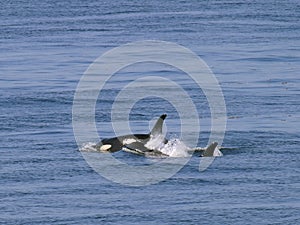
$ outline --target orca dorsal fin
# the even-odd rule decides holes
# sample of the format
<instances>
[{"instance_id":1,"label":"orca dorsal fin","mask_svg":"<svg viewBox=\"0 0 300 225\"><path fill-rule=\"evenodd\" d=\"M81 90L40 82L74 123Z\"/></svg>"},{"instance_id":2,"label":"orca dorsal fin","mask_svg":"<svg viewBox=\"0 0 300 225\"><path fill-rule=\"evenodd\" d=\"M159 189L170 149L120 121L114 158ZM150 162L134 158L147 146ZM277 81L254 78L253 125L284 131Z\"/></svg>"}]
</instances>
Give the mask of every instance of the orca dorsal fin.
<instances>
[{"instance_id":1,"label":"orca dorsal fin","mask_svg":"<svg viewBox=\"0 0 300 225\"><path fill-rule=\"evenodd\" d=\"M157 135L162 134L162 130L163 124L164 121L167 116L166 114L162 114L156 122L150 133L150 135L154 135L153 136Z\"/></svg>"},{"instance_id":2,"label":"orca dorsal fin","mask_svg":"<svg viewBox=\"0 0 300 225\"><path fill-rule=\"evenodd\" d=\"M212 157L214 156L214 152L218 144L217 142L213 142L212 144L207 147L204 151L202 155L202 157Z\"/></svg>"}]
</instances>

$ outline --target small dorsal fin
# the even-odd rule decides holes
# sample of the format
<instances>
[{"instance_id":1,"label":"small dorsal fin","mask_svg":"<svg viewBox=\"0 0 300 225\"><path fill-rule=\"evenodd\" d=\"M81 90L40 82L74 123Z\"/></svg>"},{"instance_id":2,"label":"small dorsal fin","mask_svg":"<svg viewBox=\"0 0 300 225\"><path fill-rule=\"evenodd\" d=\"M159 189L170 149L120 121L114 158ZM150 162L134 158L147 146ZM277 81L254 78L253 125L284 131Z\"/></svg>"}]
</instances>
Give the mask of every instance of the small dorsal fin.
<instances>
[{"instance_id":1,"label":"small dorsal fin","mask_svg":"<svg viewBox=\"0 0 300 225\"><path fill-rule=\"evenodd\" d=\"M154 135L162 134L162 130L163 124L164 121L167 116L166 114L162 114L155 124L150 133L150 134L156 136Z\"/></svg>"},{"instance_id":2,"label":"small dorsal fin","mask_svg":"<svg viewBox=\"0 0 300 225\"><path fill-rule=\"evenodd\" d=\"M212 157L214 156L214 152L218 144L217 142L214 142L206 148L202 155L202 157Z\"/></svg>"}]
</instances>

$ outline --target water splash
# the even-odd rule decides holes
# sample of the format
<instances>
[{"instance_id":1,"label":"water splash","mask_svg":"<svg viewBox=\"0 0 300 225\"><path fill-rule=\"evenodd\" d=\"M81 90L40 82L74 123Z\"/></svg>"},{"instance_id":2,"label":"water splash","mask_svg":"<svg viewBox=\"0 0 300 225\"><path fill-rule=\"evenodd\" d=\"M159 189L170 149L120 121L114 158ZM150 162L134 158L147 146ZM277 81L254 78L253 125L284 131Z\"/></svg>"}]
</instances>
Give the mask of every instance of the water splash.
<instances>
[{"instance_id":1,"label":"water splash","mask_svg":"<svg viewBox=\"0 0 300 225\"><path fill-rule=\"evenodd\" d=\"M167 144L163 145L164 146L160 149L158 150L165 154L169 155L171 157L189 157L190 155L189 151L191 150L190 148L186 146L183 142L176 138L172 139L170 139Z\"/></svg>"},{"instance_id":2,"label":"water splash","mask_svg":"<svg viewBox=\"0 0 300 225\"><path fill-rule=\"evenodd\" d=\"M96 145L96 143L92 142L86 142L88 143L84 143L79 149L79 151L84 152L97 152Z\"/></svg>"},{"instance_id":3,"label":"water splash","mask_svg":"<svg viewBox=\"0 0 300 225\"><path fill-rule=\"evenodd\" d=\"M166 144L164 135L161 134L161 135L152 136L145 146L146 147L150 149L157 150L169 156L170 157L188 157L190 156L189 151L192 150L188 147L181 141L177 138L171 138Z\"/></svg>"}]
</instances>

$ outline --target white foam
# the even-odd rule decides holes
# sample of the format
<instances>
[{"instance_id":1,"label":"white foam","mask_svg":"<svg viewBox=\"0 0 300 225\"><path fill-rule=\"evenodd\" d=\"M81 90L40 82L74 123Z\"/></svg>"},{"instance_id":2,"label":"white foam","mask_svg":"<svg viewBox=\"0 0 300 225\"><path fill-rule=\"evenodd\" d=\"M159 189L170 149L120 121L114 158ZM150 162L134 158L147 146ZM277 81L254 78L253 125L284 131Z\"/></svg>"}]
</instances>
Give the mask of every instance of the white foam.
<instances>
[{"instance_id":1,"label":"white foam","mask_svg":"<svg viewBox=\"0 0 300 225\"><path fill-rule=\"evenodd\" d=\"M170 156L171 157L187 157L191 155L187 152L189 152L190 148L186 146L183 142L178 139L174 138L176 139L170 139L167 144L164 145L160 150L161 152Z\"/></svg>"},{"instance_id":2,"label":"white foam","mask_svg":"<svg viewBox=\"0 0 300 225\"><path fill-rule=\"evenodd\" d=\"M88 143L84 143L81 147L80 149L79 147L79 151L86 152L95 152L97 151L96 147L95 149L96 143L90 142L86 142Z\"/></svg>"},{"instance_id":3,"label":"white foam","mask_svg":"<svg viewBox=\"0 0 300 225\"><path fill-rule=\"evenodd\" d=\"M150 140L147 142L145 146L150 149L157 150L169 156L170 157L187 157L191 155L188 153L191 149L178 139L176 138L170 139L167 143L167 144L164 143L165 139L164 135L158 135L154 136L151 136Z\"/></svg>"}]
</instances>

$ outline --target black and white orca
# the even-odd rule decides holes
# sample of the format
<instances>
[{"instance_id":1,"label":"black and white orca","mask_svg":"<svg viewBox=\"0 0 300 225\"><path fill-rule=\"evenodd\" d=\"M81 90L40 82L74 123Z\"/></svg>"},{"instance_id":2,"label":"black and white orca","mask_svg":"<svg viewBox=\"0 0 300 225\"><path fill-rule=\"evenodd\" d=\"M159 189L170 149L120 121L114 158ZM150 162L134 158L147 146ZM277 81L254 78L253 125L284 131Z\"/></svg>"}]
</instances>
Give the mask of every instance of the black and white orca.
<instances>
[{"instance_id":1,"label":"black and white orca","mask_svg":"<svg viewBox=\"0 0 300 225\"><path fill-rule=\"evenodd\" d=\"M155 124L150 133L144 134L132 134L114 137L101 140L95 147L97 151L104 152L108 152L113 153L122 150L136 154L147 156L152 156L169 157L167 155L157 149L153 149L148 147L148 143L154 138L159 137L163 137L160 139L162 145L168 143L168 140L163 136L162 131L164 121L167 116L166 114L162 114L158 119ZM218 143L214 142L206 148L202 149L197 149L203 152L201 156L206 157L210 157L214 156L214 151L217 147Z\"/></svg>"}]
</instances>

